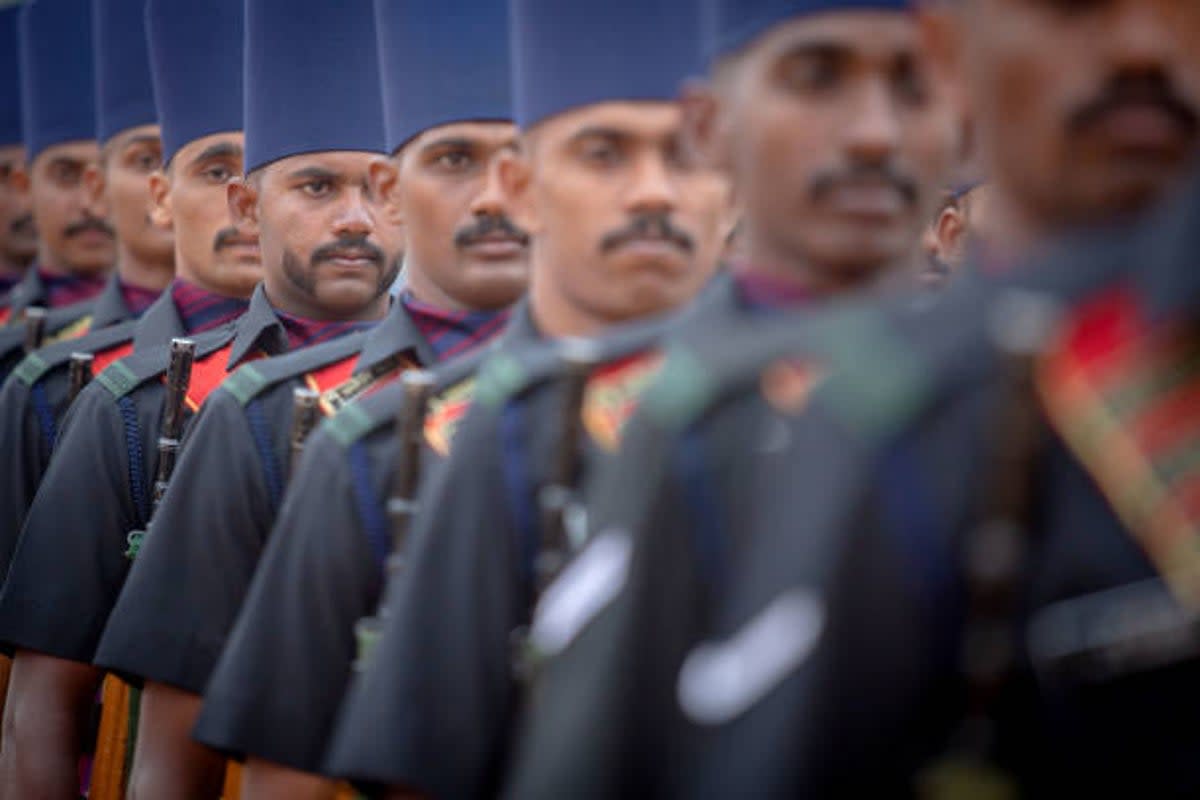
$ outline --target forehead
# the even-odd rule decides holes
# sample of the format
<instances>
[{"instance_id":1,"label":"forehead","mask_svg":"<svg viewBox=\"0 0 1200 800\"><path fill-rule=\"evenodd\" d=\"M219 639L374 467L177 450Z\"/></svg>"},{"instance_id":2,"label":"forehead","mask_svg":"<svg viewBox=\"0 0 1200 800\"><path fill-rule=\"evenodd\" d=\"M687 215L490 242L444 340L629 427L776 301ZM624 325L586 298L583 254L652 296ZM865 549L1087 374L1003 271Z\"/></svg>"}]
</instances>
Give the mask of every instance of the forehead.
<instances>
[{"instance_id":1,"label":"forehead","mask_svg":"<svg viewBox=\"0 0 1200 800\"><path fill-rule=\"evenodd\" d=\"M543 122L529 132L536 146L557 144L568 145L581 137L592 135L603 135L620 137L625 139L654 141L676 136L680 129L682 112L678 102L640 101L636 102L610 102L591 105L565 112Z\"/></svg>"},{"instance_id":2,"label":"forehead","mask_svg":"<svg viewBox=\"0 0 1200 800\"><path fill-rule=\"evenodd\" d=\"M263 188L299 177L309 177L319 174L332 178L353 179L365 177L371 163L383 158L382 154L360 151L322 151L286 157L274 162L262 169Z\"/></svg>"},{"instance_id":3,"label":"forehead","mask_svg":"<svg viewBox=\"0 0 1200 800\"><path fill-rule=\"evenodd\" d=\"M472 121L452 123L435 127L422 132L403 148L403 152L418 152L429 147L449 142L456 142L484 148L508 146L515 142L517 133L515 124L505 121Z\"/></svg>"},{"instance_id":4,"label":"forehead","mask_svg":"<svg viewBox=\"0 0 1200 800\"><path fill-rule=\"evenodd\" d=\"M119 152L132 145L145 144L156 144L161 145L161 137L159 125L149 124L124 130L110 138L104 146L104 153L108 155Z\"/></svg>"},{"instance_id":5,"label":"forehead","mask_svg":"<svg viewBox=\"0 0 1200 800\"><path fill-rule=\"evenodd\" d=\"M899 57L909 57L916 53L920 45L918 25L914 15L905 12L860 10L814 14L800 17L776 26L753 43L746 54L749 60L765 65L796 54L814 51L833 52L865 61L889 62Z\"/></svg>"},{"instance_id":6,"label":"forehead","mask_svg":"<svg viewBox=\"0 0 1200 800\"><path fill-rule=\"evenodd\" d=\"M63 161L81 163L96 160L99 154L99 145L93 140L82 140L53 145L46 148L36 157L34 165L35 169L55 163Z\"/></svg>"},{"instance_id":7,"label":"forehead","mask_svg":"<svg viewBox=\"0 0 1200 800\"><path fill-rule=\"evenodd\" d=\"M208 135L189 141L177 150L170 163L171 170L184 169L212 158L233 158L240 159L243 153L244 135L241 131L227 131Z\"/></svg>"}]
</instances>

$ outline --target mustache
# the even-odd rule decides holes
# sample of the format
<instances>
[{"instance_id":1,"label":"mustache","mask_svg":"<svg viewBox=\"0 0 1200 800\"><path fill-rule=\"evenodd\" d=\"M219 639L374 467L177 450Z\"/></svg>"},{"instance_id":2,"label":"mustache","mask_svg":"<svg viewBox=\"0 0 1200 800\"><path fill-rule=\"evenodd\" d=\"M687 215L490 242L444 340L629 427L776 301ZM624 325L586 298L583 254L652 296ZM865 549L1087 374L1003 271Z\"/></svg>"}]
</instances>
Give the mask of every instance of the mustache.
<instances>
[{"instance_id":1,"label":"mustache","mask_svg":"<svg viewBox=\"0 0 1200 800\"><path fill-rule=\"evenodd\" d=\"M1164 113L1190 134L1195 134L1200 125L1200 113L1179 94L1171 80L1161 71L1138 74L1124 73L1114 76L1095 99L1083 104L1068 116L1068 128L1073 132L1081 132L1100 121L1109 114L1129 106L1151 106Z\"/></svg>"},{"instance_id":2,"label":"mustache","mask_svg":"<svg viewBox=\"0 0 1200 800\"><path fill-rule=\"evenodd\" d=\"M9 227L10 233L16 234L29 233L36 233L36 229L32 213L20 216L11 222Z\"/></svg>"},{"instance_id":3,"label":"mustache","mask_svg":"<svg viewBox=\"0 0 1200 800\"><path fill-rule=\"evenodd\" d=\"M858 161L846 167L833 167L818 173L810 180L810 193L814 200L822 200L836 188L841 185L851 183L876 182L888 185L903 197L908 206L915 206L918 199L917 182L898 168L890 161L875 163Z\"/></svg>"},{"instance_id":4,"label":"mustache","mask_svg":"<svg viewBox=\"0 0 1200 800\"><path fill-rule=\"evenodd\" d=\"M679 249L690 254L695 250L694 237L676 226L667 212L638 214L626 227L606 234L601 241L600 247L601 253L608 253L629 243L640 240L661 240L673 244Z\"/></svg>"},{"instance_id":5,"label":"mustache","mask_svg":"<svg viewBox=\"0 0 1200 800\"><path fill-rule=\"evenodd\" d=\"M64 237L69 238L88 232L95 232L110 236L114 236L114 231L105 221L96 218L89 217L69 225L64 230Z\"/></svg>"},{"instance_id":6,"label":"mustache","mask_svg":"<svg viewBox=\"0 0 1200 800\"><path fill-rule=\"evenodd\" d=\"M376 245L368 241L364 235L340 239L321 246L314 250L310 258L310 265L314 267L323 262L349 256L367 258L379 269L383 266L385 259L383 251Z\"/></svg>"},{"instance_id":7,"label":"mustache","mask_svg":"<svg viewBox=\"0 0 1200 800\"><path fill-rule=\"evenodd\" d=\"M236 228L231 226L220 230L214 237L212 248L214 253L226 248L237 245L252 244L258 244L254 237L244 235Z\"/></svg>"},{"instance_id":8,"label":"mustache","mask_svg":"<svg viewBox=\"0 0 1200 800\"><path fill-rule=\"evenodd\" d=\"M454 243L456 247L461 248L467 247L498 234L503 235L518 241L523 245L529 245L529 235L517 226L505 214L481 216L476 222L457 231L454 236Z\"/></svg>"}]
</instances>

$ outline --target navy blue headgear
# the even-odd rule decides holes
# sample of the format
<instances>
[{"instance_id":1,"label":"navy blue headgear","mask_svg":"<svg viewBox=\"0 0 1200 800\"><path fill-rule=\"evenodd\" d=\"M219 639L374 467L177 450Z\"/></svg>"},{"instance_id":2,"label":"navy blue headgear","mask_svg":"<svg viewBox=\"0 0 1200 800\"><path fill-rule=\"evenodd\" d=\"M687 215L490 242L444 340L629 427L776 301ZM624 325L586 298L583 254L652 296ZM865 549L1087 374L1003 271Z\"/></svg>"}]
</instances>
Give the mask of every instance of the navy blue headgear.
<instances>
[{"instance_id":1,"label":"navy blue headgear","mask_svg":"<svg viewBox=\"0 0 1200 800\"><path fill-rule=\"evenodd\" d=\"M281 158L319 151L385 151L385 138L372 0L246 0L245 65L246 174Z\"/></svg>"},{"instance_id":2,"label":"navy blue headgear","mask_svg":"<svg viewBox=\"0 0 1200 800\"><path fill-rule=\"evenodd\" d=\"M699 16L695 0L606 0L602 2L566 2L562 0L510 0L516 121L523 129L569 109L606 101L634 100L663 101L676 99L682 80L695 72L699 64Z\"/></svg>"},{"instance_id":3,"label":"navy blue headgear","mask_svg":"<svg viewBox=\"0 0 1200 800\"><path fill-rule=\"evenodd\" d=\"M705 55L712 60L742 48L777 24L796 17L812 14L860 10L910 10L913 0L705 0L706 29Z\"/></svg>"},{"instance_id":4,"label":"navy blue headgear","mask_svg":"<svg viewBox=\"0 0 1200 800\"><path fill-rule=\"evenodd\" d=\"M0 147L22 144L21 117L20 113L21 99L18 55L17 30L18 7L0 8Z\"/></svg>"},{"instance_id":5,"label":"navy blue headgear","mask_svg":"<svg viewBox=\"0 0 1200 800\"><path fill-rule=\"evenodd\" d=\"M19 21L19 43L22 102L22 126L27 161L31 164L45 148L66 142L96 139L92 72L91 5L90 0L38 0L21 7Z\"/></svg>"},{"instance_id":6,"label":"navy blue headgear","mask_svg":"<svg viewBox=\"0 0 1200 800\"><path fill-rule=\"evenodd\" d=\"M507 0L441 0L434 9L427 0L374 0L388 147L393 152L427 129L458 121L512 120Z\"/></svg>"},{"instance_id":7,"label":"navy blue headgear","mask_svg":"<svg viewBox=\"0 0 1200 800\"><path fill-rule=\"evenodd\" d=\"M92 13L95 64L96 134L101 143L124 130L157 122L151 81L144 22L144 0L93 0Z\"/></svg>"},{"instance_id":8,"label":"navy blue headgear","mask_svg":"<svg viewBox=\"0 0 1200 800\"><path fill-rule=\"evenodd\" d=\"M194 140L217 133L243 130L242 56L243 26L243 0L206 0L202 3L177 0L147 0L145 21L155 100L161 129L164 164L169 163L179 149Z\"/></svg>"}]
</instances>

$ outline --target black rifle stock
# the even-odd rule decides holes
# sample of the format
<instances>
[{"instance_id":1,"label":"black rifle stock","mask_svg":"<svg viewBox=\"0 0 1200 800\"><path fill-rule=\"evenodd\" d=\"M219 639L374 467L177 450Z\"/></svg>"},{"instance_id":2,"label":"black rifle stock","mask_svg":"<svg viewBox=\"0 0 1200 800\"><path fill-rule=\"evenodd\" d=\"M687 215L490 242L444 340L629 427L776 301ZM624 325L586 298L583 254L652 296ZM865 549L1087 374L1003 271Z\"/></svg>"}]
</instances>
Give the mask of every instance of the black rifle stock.
<instances>
[{"instance_id":1,"label":"black rifle stock","mask_svg":"<svg viewBox=\"0 0 1200 800\"><path fill-rule=\"evenodd\" d=\"M158 464L153 492L153 509L157 509L167 488L175 466L182 432L186 399L190 383L196 347L195 342L189 339L177 338L172 340L170 347L170 357L166 378L166 394L164 398L162 420L158 445Z\"/></svg>"},{"instance_id":2,"label":"black rifle stock","mask_svg":"<svg viewBox=\"0 0 1200 800\"><path fill-rule=\"evenodd\" d=\"M289 437L290 454L289 467L289 477L294 477L307 439L321 419L320 396L318 392L305 387L298 387L293 390L293 414Z\"/></svg>"},{"instance_id":3,"label":"black rifle stock","mask_svg":"<svg viewBox=\"0 0 1200 800\"><path fill-rule=\"evenodd\" d=\"M563 569L574 553L575 548L568 535L568 515L575 497L583 456L583 424L582 417L588 380L600 362L600 355L595 345L585 340L567 340L562 345L562 397L554 425L557 435L546 481L540 489L538 498L540 514L541 541L535 565L535 600Z\"/></svg>"},{"instance_id":4,"label":"black rifle stock","mask_svg":"<svg viewBox=\"0 0 1200 800\"><path fill-rule=\"evenodd\" d=\"M401 377L405 398L396 418L397 463L393 474L386 508L391 528L391 550L386 561L386 586L393 585L394 580L403 570L404 552L417 512L421 473L421 455L424 439L424 429L430 401L435 387L434 375L427 370L413 369L405 372ZM379 638L385 611L386 590L374 615L360 619L355 627L358 650L355 670L364 669Z\"/></svg>"},{"instance_id":5,"label":"black rifle stock","mask_svg":"<svg viewBox=\"0 0 1200 800\"><path fill-rule=\"evenodd\" d=\"M68 404L72 403L93 377L93 371L94 355L89 353L73 352L70 357L68 375Z\"/></svg>"},{"instance_id":6,"label":"black rifle stock","mask_svg":"<svg viewBox=\"0 0 1200 800\"><path fill-rule=\"evenodd\" d=\"M45 338L47 316L48 312L44 307L32 306L24 310L24 317L25 335L23 349L26 354L31 353L41 347Z\"/></svg>"}]
</instances>

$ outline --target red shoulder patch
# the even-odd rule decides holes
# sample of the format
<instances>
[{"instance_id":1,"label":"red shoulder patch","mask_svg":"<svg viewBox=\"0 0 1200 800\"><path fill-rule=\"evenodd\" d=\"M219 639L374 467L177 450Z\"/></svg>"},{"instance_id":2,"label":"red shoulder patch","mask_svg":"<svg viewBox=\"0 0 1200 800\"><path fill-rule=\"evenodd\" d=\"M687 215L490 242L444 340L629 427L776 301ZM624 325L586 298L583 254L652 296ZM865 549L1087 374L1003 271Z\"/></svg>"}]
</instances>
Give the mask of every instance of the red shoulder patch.
<instances>
[{"instance_id":1,"label":"red shoulder patch","mask_svg":"<svg viewBox=\"0 0 1200 800\"><path fill-rule=\"evenodd\" d=\"M588 381L585 391L583 407L583 423L590 436L603 448L614 452L618 447L623 428L635 410L643 392L658 373L663 363L663 354L657 350L649 350L607 364L595 371Z\"/></svg>"}]
</instances>

